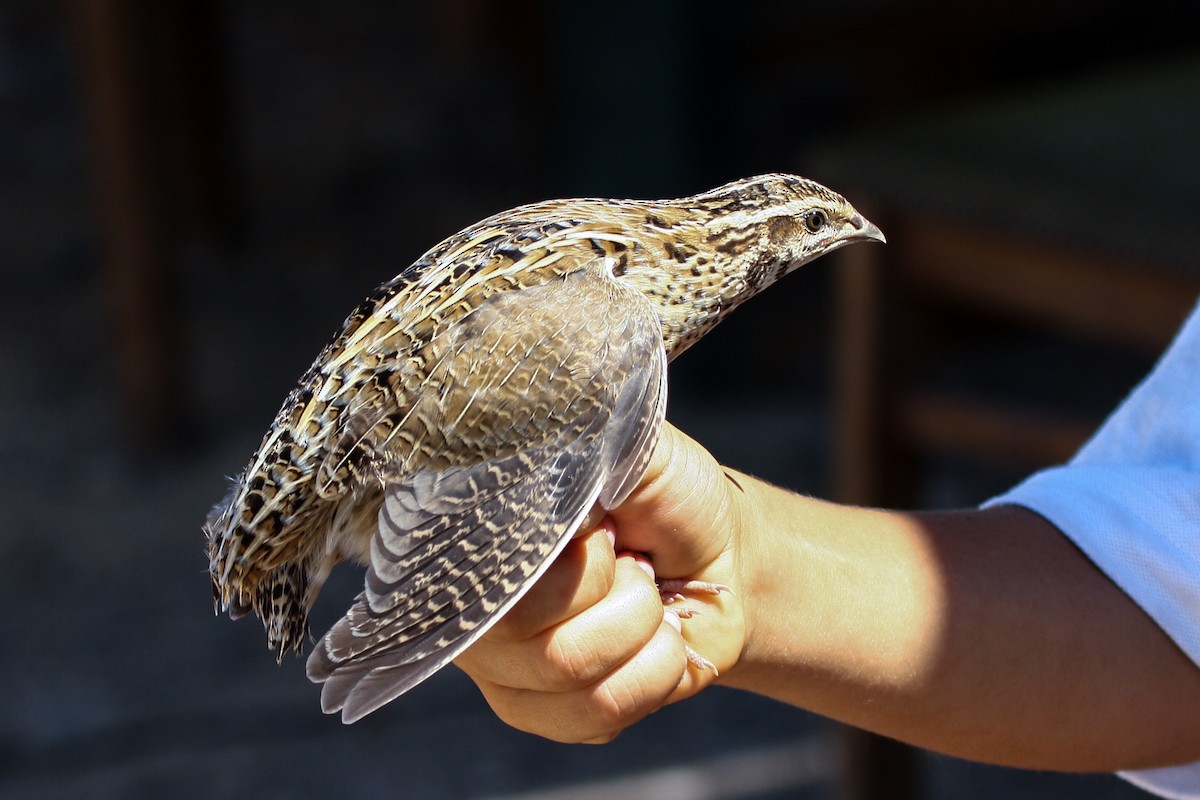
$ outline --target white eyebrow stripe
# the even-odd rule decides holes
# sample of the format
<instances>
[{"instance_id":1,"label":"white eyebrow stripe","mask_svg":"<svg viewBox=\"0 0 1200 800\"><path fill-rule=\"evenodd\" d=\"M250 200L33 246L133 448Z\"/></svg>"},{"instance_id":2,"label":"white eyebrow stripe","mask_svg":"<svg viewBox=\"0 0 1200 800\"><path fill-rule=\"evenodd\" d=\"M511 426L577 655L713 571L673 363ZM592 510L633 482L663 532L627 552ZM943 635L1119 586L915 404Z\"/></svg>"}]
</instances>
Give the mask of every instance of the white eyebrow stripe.
<instances>
[{"instance_id":1,"label":"white eyebrow stripe","mask_svg":"<svg viewBox=\"0 0 1200 800\"><path fill-rule=\"evenodd\" d=\"M723 227L730 228L747 228L755 226L775 217L786 216L799 217L805 212L814 208L824 208L826 204L822 203L819 198L789 200L782 207L778 205L766 205L748 209L743 209L722 215L719 219Z\"/></svg>"}]
</instances>

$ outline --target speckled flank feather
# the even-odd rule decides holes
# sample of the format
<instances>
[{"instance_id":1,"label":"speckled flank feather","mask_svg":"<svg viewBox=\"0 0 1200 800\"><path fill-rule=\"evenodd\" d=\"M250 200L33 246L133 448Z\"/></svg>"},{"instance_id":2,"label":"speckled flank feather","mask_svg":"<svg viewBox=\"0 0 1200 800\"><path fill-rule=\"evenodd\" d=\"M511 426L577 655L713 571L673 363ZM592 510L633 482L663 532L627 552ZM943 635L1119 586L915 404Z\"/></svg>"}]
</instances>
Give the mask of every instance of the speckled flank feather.
<instances>
[{"instance_id":1,"label":"speckled flank feather","mask_svg":"<svg viewBox=\"0 0 1200 800\"><path fill-rule=\"evenodd\" d=\"M386 703L456 657L522 595L594 509L618 506L644 471L665 414L666 362L698 339L734 307L792 269L848 242L883 238L842 197L808 180L788 175L769 175L730 184L694 197L663 201L561 200L528 205L496 215L447 238L361 303L289 395L248 467L205 524L215 602L236 618L251 610L263 620L270 647L281 655L304 644L308 611L334 563L347 559L368 565L365 591L318 645L309 660L309 676L324 683L323 706L351 721Z\"/></svg>"}]
</instances>

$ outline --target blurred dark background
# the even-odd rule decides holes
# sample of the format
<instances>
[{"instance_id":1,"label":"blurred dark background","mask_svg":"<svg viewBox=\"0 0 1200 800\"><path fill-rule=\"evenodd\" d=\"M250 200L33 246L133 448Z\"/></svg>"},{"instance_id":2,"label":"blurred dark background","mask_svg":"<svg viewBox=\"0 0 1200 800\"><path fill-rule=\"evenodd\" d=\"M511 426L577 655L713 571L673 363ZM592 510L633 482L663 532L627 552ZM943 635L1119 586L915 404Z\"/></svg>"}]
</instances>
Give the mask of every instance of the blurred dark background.
<instances>
[{"instance_id":1,"label":"blurred dark background","mask_svg":"<svg viewBox=\"0 0 1200 800\"><path fill-rule=\"evenodd\" d=\"M889 233L888 248L853 248L800 272L749 305L673 366L671 419L729 463L799 490L848 501L930 508L977 503L1070 451L1148 368L1197 295L1195 216L1200 207L1200 27L1189 3L1137 9L1124 2L816 2L672 0L585 2L153 2L6 0L0 3L0 255L6 265L0 301L0 510L0 797L247 797L1130 798L1143 796L1111 776L1061 776L992 768L899 749L790 708L721 689L663 711L604 748L558 746L506 729L453 669L351 728L323 715L298 659L276 667L255 624L213 618L199 523L252 453L283 396L358 299L443 237L483 216L520 203L557 196L684 196L757 171L798 171L841 190ZM330 623L358 579L348 571L332 582L314 627Z\"/></svg>"}]
</instances>

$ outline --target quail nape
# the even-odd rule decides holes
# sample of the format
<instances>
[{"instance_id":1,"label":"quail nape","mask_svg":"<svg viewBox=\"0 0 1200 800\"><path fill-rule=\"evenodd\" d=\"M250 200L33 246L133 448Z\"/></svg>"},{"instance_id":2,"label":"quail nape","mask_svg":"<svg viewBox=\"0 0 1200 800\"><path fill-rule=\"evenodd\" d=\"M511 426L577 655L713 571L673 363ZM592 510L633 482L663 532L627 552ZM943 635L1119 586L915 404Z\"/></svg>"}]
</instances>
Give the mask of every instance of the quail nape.
<instances>
[{"instance_id":1,"label":"quail nape","mask_svg":"<svg viewBox=\"0 0 1200 800\"><path fill-rule=\"evenodd\" d=\"M744 179L687 198L657 201L570 199L529 204L492 216L444 240L360 303L288 396L249 464L204 524L215 604L236 619L251 610L263 620L270 649L299 652L308 633L308 614L333 565L347 559L366 565L365 587L350 609L316 645L307 662L308 677L323 684L322 708L350 723L389 702L449 662L487 631L533 584L580 527L620 504L638 483L655 445L665 413L667 364L741 303L799 266L852 242L884 241L884 235L840 195L810 180L784 173Z\"/></svg>"}]
</instances>

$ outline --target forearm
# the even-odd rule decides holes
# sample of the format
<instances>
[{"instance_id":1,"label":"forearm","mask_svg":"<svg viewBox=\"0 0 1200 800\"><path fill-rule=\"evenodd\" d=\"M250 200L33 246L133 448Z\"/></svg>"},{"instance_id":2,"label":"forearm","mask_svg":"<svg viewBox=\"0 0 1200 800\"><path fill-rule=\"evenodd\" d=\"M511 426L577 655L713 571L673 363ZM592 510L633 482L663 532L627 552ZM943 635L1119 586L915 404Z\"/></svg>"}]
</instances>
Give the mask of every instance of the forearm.
<instances>
[{"instance_id":1,"label":"forearm","mask_svg":"<svg viewBox=\"0 0 1200 800\"><path fill-rule=\"evenodd\" d=\"M1200 758L1200 672L1124 594L1042 518L1020 508L919 515L842 507L801 498L758 482L747 480L741 552L748 635L741 659L722 681L923 746L969 758L1030 767L1091 770L1141 767Z\"/></svg>"}]
</instances>

